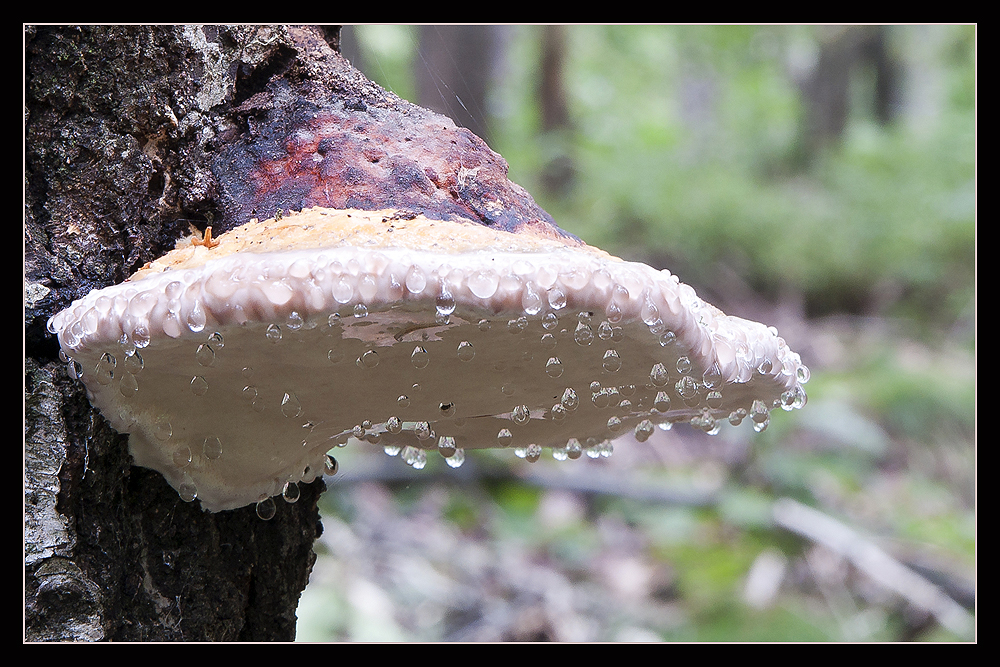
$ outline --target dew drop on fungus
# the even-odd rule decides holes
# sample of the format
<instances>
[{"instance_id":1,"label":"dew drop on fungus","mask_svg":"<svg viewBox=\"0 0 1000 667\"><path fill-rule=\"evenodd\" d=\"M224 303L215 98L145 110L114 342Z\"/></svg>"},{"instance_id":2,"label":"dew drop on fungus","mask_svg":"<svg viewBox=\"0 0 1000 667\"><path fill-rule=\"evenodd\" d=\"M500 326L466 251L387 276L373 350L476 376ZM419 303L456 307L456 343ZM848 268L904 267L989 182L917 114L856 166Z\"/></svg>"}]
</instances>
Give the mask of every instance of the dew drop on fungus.
<instances>
[{"instance_id":1,"label":"dew drop on fungus","mask_svg":"<svg viewBox=\"0 0 1000 667\"><path fill-rule=\"evenodd\" d=\"M475 349L471 342L466 341L462 341L457 348L457 355L460 360L466 362L471 361L475 356Z\"/></svg>"},{"instance_id":2,"label":"dew drop on fungus","mask_svg":"<svg viewBox=\"0 0 1000 667\"><path fill-rule=\"evenodd\" d=\"M197 497L197 490L195 485L191 482L185 481L179 486L178 493L182 501L189 503L194 501Z\"/></svg>"},{"instance_id":3,"label":"dew drop on fungus","mask_svg":"<svg viewBox=\"0 0 1000 667\"><path fill-rule=\"evenodd\" d=\"M438 443L438 451L443 457L448 458L454 455L457 449L456 447L454 438L450 436L440 436Z\"/></svg>"},{"instance_id":4,"label":"dew drop on fungus","mask_svg":"<svg viewBox=\"0 0 1000 667\"><path fill-rule=\"evenodd\" d=\"M183 446L173 452L172 459L173 463L179 468L183 468L191 464L193 457L190 447Z\"/></svg>"},{"instance_id":5,"label":"dew drop on fungus","mask_svg":"<svg viewBox=\"0 0 1000 667\"><path fill-rule=\"evenodd\" d=\"M416 346L410 356L411 363L415 368L420 369L426 368L429 363L429 355L425 348L420 346Z\"/></svg>"},{"instance_id":6,"label":"dew drop on fungus","mask_svg":"<svg viewBox=\"0 0 1000 667\"><path fill-rule=\"evenodd\" d=\"M690 359L686 356L682 356L677 359L676 366L677 371L683 375L685 375L689 373L691 369L691 363Z\"/></svg>"},{"instance_id":7,"label":"dew drop on fungus","mask_svg":"<svg viewBox=\"0 0 1000 667\"><path fill-rule=\"evenodd\" d=\"M284 393L281 403L281 411L284 416L290 418L298 417L301 413L302 409L301 404L294 393Z\"/></svg>"},{"instance_id":8,"label":"dew drop on fungus","mask_svg":"<svg viewBox=\"0 0 1000 667\"><path fill-rule=\"evenodd\" d=\"M333 476L337 474L339 467L337 460L332 456L327 453L324 457L324 473L328 476Z\"/></svg>"},{"instance_id":9,"label":"dew drop on fungus","mask_svg":"<svg viewBox=\"0 0 1000 667\"><path fill-rule=\"evenodd\" d=\"M270 324L267 328L265 334L268 340L273 342L277 342L281 340L282 336L281 330L279 326L275 324Z\"/></svg>"},{"instance_id":10,"label":"dew drop on fungus","mask_svg":"<svg viewBox=\"0 0 1000 667\"><path fill-rule=\"evenodd\" d=\"M609 349L605 353L602 365L606 372L616 372L620 369L622 364L617 351L613 349Z\"/></svg>"},{"instance_id":11,"label":"dew drop on fungus","mask_svg":"<svg viewBox=\"0 0 1000 667\"><path fill-rule=\"evenodd\" d=\"M504 428L499 430L497 437L497 441L500 447L506 447L510 446L513 440L512 434L509 429Z\"/></svg>"},{"instance_id":12,"label":"dew drop on fungus","mask_svg":"<svg viewBox=\"0 0 1000 667\"><path fill-rule=\"evenodd\" d=\"M269 520L275 516L276 512L276 506L273 499L268 497L258 501L256 505L256 512L259 518L263 520Z\"/></svg>"},{"instance_id":13,"label":"dew drop on fungus","mask_svg":"<svg viewBox=\"0 0 1000 667\"><path fill-rule=\"evenodd\" d=\"M121 376L119 387L120 394L125 398L129 398L135 395L138 390L138 384L135 377L132 373L126 372Z\"/></svg>"},{"instance_id":14,"label":"dew drop on fungus","mask_svg":"<svg viewBox=\"0 0 1000 667\"><path fill-rule=\"evenodd\" d=\"M562 362L560 361L558 357L550 357L546 364L545 371L548 376L556 379L562 375L564 370Z\"/></svg>"},{"instance_id":15,"label":"dew drop on fungus","mask_svg":"<svg viewBox=\"0 0 1000 667\"><path fill-rule=\"evenodd\" d=\"M399 418L395 416L391 416L386 423L386 429L389 433L393 434L397 434L401 432L402 428L402 423Z\"/></svg>"},{"instance_id":16,"label":"dew drop on fungus","mask_svg":"<svg viewBox=\"0 0 1000 667\"><path fill-rule=\"evenodd\" d=\"M368 350L361 355L357 360L356 363L359 368L363 368L372 369L378 366L379 362L379 357L376 351L372 350Z\"/></svg>"},{"instance_id":17,"label":"dew drop on fungus","mask_svg":"<svg viewBox=\"0 0 1000 667\"><path fill-rule=\"evenodd\" d=\"M197 396L202 396L206 394L209 388L209 385L206 379L202 376L194 376L190 383L190 387L193 394Z\"/></svg>"},{"instance_id":18,"label":"dew drop on fungus","mask_svg":"<svg viewBox=\"0 0 1000 667\"><path fill-rule=\"evenodd\" d=\"M532 443L527 446L524 459L531 463L537 462L540 458L542 453L542 448L540 445Z\"/></svg>"},{"instance_id":19,"label":"dew drop on fungus","mask_svg":"<svg viewBox=\"0 0 1000 667\"><path fill-rule=\"evenodd\" d=\"M397 405L402 408L407 408L410 404L410 399L405 395L400 395L397 399Z\"/></svg>"},{"instance_id":20,"label":"dew drop on fungus","mask_svg":"<svg viewBox=\"0 0 1000 667\"><path fill-rule=\"evenodd\" d=\"M637 441L644 442L651 436L654 430L654 426L650 420L647 419L640 422L635 428L634 434Z\"/></svg>"},{"instance_id":21,"label":"dew drop on fungus","mask_svg":"<svg viewBox=\"0 0 1000 667\"><path fill-rule=\"evenodd\" d=\"M204 439L203 444L203 453L206 458L212 460L220 458L223 452L222 444L219 438L214 436L209 436Z\"/></svg>"},{"instance_id":22,"label":"dew drop on fungus","mask_svg":"<svg viewBox=\"0 0 1000 667\"><path fill-rule=\"evenodd\" d=\"M299 500L301 493L297 483L289 481L285 483L282 492L282 496L285 501L289 503L294 503Z\"/></svg>"},{"instance_id":23,"label":"dew drop on fungus","mask_svg":"<svg viewBox=\"0 0 1000 667\"><path fill-rule=\"evenodd\" d=\"M527 424L530 418L530 412L527 405L517 405L512 412L512 417L514 422L521 425Z\"/></svg>"}]
</instances>

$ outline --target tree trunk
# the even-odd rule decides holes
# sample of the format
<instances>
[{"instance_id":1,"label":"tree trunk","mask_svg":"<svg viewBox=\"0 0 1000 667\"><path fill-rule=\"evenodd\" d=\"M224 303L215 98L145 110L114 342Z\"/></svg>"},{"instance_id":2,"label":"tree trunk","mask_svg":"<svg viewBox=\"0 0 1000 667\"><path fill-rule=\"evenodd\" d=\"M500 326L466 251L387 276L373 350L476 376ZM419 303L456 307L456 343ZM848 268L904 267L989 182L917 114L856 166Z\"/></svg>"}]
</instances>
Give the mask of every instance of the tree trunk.
<instances>
[{"instance_id":1,"label":"tree trunk","mask_svg":"<svg viewBox=\"0 0 1000 667\"><path fill-rule=\"evenodd\" d=\"M162 255L194 225L221 233L252 218L305 207L404 208L442 219L458 217L511 230L527 225L564 235L522 189L506 180L506 163L471 132L380 89L339 57L339 28L187 26L28 26L25 30L26 131L25 286L25 625L28 640L293 640L296 606L315 558L311 545L322 529L316 505L323 481L304 486L297 504L281 504L271 521L259 520L252 506L212 515L181 499L157 472L131 466L126 437L115 433L88 401L84 387L68 375L46 321L92 289L118 283L147 262ZM473 183L458 177L460 169L478 169Z\"/></svg>"}]
</instances>

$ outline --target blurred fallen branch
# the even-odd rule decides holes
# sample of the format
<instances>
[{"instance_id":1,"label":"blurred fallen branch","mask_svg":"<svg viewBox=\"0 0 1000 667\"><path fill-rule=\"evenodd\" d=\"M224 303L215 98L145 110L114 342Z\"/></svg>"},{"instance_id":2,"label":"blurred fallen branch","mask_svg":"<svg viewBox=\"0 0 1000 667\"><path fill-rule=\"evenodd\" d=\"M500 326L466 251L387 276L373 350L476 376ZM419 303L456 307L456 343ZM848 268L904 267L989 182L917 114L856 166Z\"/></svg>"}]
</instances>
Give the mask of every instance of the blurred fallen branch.
<instances>
[{"instance_id":1,"label":"blurred fallen branch","mask_svg":"<svg viewBox=\"0 0 1000 667\"><path fill-rule=\"evenodd\" d=\"M773 508L773 517L778 525L818 543L840 554L878 583L895 592L917 607L933 615L943 627L962 637L969 638L974 637L974 619L965 609L932 583L895 559L846 525L819 511L789 498L783 498L776 501Z\"/></svg>"}]
</instances>

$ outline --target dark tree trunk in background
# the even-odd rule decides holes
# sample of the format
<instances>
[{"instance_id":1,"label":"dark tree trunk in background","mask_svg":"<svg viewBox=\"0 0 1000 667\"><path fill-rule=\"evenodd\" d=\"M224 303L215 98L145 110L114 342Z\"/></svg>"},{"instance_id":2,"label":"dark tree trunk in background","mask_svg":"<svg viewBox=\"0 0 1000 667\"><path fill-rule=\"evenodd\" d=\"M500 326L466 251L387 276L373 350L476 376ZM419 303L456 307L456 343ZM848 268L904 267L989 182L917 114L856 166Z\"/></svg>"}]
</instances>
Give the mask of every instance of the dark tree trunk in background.
<instances>
[{"instance_id":1,"label":"dark tree trunk in background","mask_svg":"<svg viewBox=\"0 0 1000 667\"><path fill-rule=\"evenodd\" d=\"M819 43L820 50L817 62L810 76L802 85L805 110L804 129L804 149L808 161L814 158L824 147L838 142L843 135L851 108L851 82L862 67L869 66L871 70L871 110L879 123L888 124L894 117L895 105L898 101L900 83L897 66L891 55L888 43L888 26L839 26L821 29Z\"/></svg>"},{"instance_id":2,"label":"dark tree trunk in background","mask_svg":"<svg viewBox=\"0 0 1000 667\"><path fill-rule=\"evenodd\" d=\"M550 148L541 176L541 184L551 196L565 196L572 188L575 178L575 169L570 151L572 129L564 77L566 53L566 28L558 24L543 27L542 43L541 78L539 84L539 94L542 123L543 139Z\"/></svg>"}]
</instances>

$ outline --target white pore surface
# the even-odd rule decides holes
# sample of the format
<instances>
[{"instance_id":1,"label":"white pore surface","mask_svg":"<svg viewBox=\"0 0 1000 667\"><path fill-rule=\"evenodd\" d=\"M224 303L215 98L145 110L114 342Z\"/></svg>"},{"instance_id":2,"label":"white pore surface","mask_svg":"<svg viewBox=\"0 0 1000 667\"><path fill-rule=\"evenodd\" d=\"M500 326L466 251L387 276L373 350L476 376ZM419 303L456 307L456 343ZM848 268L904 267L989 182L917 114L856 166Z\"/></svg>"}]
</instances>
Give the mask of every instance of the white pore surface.
<instances>
[{"instance_id":1,"label":"white pore surface","mask_svg":"<svg viewBox=\"0 0 1000 667\"><path fill-rule=\"evenodd\" d=\"M342 247L256 255L242 252L192 269L170 271L94 292L52 318L50 325L95 404L116 429L128 435L136 464L158 470L188 500L194 495L211 512L239 507L280 493L287 482L310 481L322 472L326 451L359 439L399 452L417 468L428 450L437 449L456 465L468 449L508 446L531 459L545 446L564 459L631 430L643 441L655 423L688 421L710 433L721 420L752 422L760 430L773 406L801 407L808 370L771 327L724 315L667 272L570 248L534 253L430 251Z\"/></svg>"}]
</instances>

